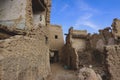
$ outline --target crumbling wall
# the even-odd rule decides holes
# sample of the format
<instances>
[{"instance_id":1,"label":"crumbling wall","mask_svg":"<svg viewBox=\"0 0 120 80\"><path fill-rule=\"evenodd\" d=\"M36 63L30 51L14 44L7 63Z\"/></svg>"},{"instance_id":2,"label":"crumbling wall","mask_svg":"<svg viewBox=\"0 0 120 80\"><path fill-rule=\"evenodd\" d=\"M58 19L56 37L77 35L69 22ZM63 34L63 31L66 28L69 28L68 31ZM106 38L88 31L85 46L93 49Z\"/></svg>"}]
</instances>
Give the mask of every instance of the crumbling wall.
<instances>
[{"instance_id":1,"label":"crumbling wall","mask_svg":"<svg viewBox=\"0 0 120 80\"><path fill-rule=\"evenodd\" d=\"M50 25L50 19L51 7L51 1L53 0L44 0L46 5L47 5L46 14L46 25Z\"/></svg>"},{"instance_id":2,"label":"crumbling wall","mask_svg":"<svg viewBox=\"0 0 120 80\"><path fill-rule=\"evenodd\" d=\"M1 56L0 61L1 75L0 79L5 80L31 80L36 79L34 80L39 79L45 77L49 74L50 70L49 57L49 49L45 44L43 41L41 41L38 39L22 36L15 36L8 39L2 40L0 42L0 58Z\"/></svg>"},{"instance_id":3,"label":"crumbling wall","mask_svg":"<svg viewBox=\"0 0 120 80\"><path fill-rule=\"evenodd\" d=\"M69 34L67 34L66 41L66 45L63 47L66 49L63 49L64 57L65 55L64 62L66 62L66 65L68 65L73 69L78 69L80 64L82 65L80 62L81 59L80 59L82 56L85 57L82 55L86 49L86 42L87 32L85 31L73 30L72 26L69 30ZM66 60L65 59L67 59L67 63Z\"/></svg>"},{"instance_id":4,"label":"crumbling wall","mask_svg":"<svg viewBox=\"0 0 120 80\"><path fill-rule=\"evenodd\" d=\"M69 67L67 68L74 69L78 69L78 63L79 59L78 61L78 55L76 50L69 45L65 45L67 46L64 46L62 53L65 53L63 54L62 55L62 61L64 64L65 65Z\"/></svg>"},{"instance_id":5,"label":"crumbling wall","mask_svg":"<svg viewBox=\"0 0 120 80\"><path fill-rule=\"evenodd\" d=\"M72 47L76 49L76 51L81 51L81 52L85 50L86 48L86 41L83 39L72 39Z\"/></svg>"},{"instance_id":6,"label":"crumbling wall","mask_svg":"<svg viewBox=\"0 0 120 80\"><path fill-rule=\"evenodd\" d=\"M50 72L49 51L49 47L47 43L46 42L46 37L48 37L48 25L44 25L44 26L39 23L40 24L36 25L38 27L33 26L33 17L32 4L32 0L2 0L0 3L1 4L0 11L2 11L0 14L0 74L0 79L3 80L38 80L36 79L43 80ZM45 17L46 21L46 23L48 23L47 20L50 16L46 16L48 17ZM50 14L50 13L46 11L45 14ZM46 5L51 4L47 2ZM49 6L44 7L47 9L48 7ZM50 3L50 0L49 1Z\"/></svg>"},{"instance_id":7,"label":"crumbling wall","mask_svg":"<svg viewBox=\"0 0 120 80\"><path fill-rule=\"evenodd\" d=\"M26 11L25 16L25 29L30 30L34 27L33 24L33 14L32 7L33 3L32 5L32 0L26 0L27 4L26 2L25 13Z\"/></svg>"},{"instance_id":8,"label":"crumbling wall","mask_svg":"<svg viewBox=\"0 0 120 80\"><path fill-rule=\"evenodd\" d=\"M90 44L90 48L89 48L88 52L91 56L90 57L92 58L92 62L90 64L94 66L93 69L100 74L103 79L104 80L109 80L109 75L107 70L106 61L106 54L104 50L106 45L114 45L115 43L114 38L112 34L111 29L110 27L106 27L105 29L101 30L100 29L98 34L89 35L88 39L89 39Z\"/></svg>"},{"instance_id":9,"label":"crumbling wall","mask_svg":"<svg viewBox=\"0 0 120 80\"><path fill-rule=\"evenodd\" d=\"M94 70L98 73L99 73L103 80L109 80L109 76L106 64L106 53L104 51L105 46L108 45L114 45L115 43L114 38L111 31L111 28L108 27L102 30L99 30L99 33L97 34L91 34L93 35L88 34L84 31L80 33L81 32L77 30L73 30L72 27L69 31L69 33L66 38L66 45L64 46L66 51L65 53L66 55L65 55L68 62L66 63L70 63L72 64L77 63L77 66L79 68L84 67L82 66L87 66L87 67L91 65L92 65ZM71 56L67 56L70 55L72 54L75 54L73 55L72 56L72 59L77 59L76 62L72 62L69 60L71 57ZM76 67L76 65L73 65L72 68L75 67ZM77 58L76 56L77 53Z\"/></svg>"},{"instance_id":10,"label":"crumbling wall","mask_svg":"<svg viewBox=\"0 0 120 80\"><path fill-rule=\"evenodd\" d=\"M113 21L112 26L112 32L116 40L119 40L120 36L120 25L119 27L120 23L120 20L115 18Z\"/></svg>"},{"instance_id":11,"label":"crumbling wall","mask_svg":"<svg viewBox=\"0 0 120 80\"><path fill-rule=\"evenodd\" d=\"M91 47L91 49L96 49L102 52L103 52L103 49L105 45L114 45L115 43L114 38L112 34L111 29L110 27L106 27L105 29L101 30L100 29L98 34L96 34L90 35L89 39Z\"/></svg>"},{"instance_id":12,"label":"crumbling wall","mask_svg":"<svg viewBox=\"0 0 120 80\"><path fill-rule=\"evenodd\" d=\"M106 46L105 50L107 55L106 62L107 60L106 64L107 63L108 70L110 75L109 78L110 76L110 80L119 80L120 78L119 74L120 76L120 45L113 45L111 46Z\"/></svg>"}]
</instances>

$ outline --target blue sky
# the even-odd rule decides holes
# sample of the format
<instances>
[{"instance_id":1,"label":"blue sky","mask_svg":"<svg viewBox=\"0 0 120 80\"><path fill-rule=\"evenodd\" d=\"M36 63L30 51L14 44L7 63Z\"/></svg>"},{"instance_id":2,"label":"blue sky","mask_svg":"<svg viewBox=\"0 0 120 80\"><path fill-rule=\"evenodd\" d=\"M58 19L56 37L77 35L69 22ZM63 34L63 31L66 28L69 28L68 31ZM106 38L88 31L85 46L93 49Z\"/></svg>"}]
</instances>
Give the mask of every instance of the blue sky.
<instances>
[{"instance_id":1,"label":"blue sky","mask_svg":"<svg viewBox=\"0 0 120 80\"><path fill-rule=\"evenodd\" d=\"M52 5L51 20L51 24L57 24L62 26L63 30L64 33L68 33L68 29L72 26L74 27L74 29L82 30L86 30L91 33L95 33L96 32L100 29L104 29L103 28L111 26L112 22L114 18L119 18L120 16L120 0L52 0Z\"/></svg>"}]
</instances>

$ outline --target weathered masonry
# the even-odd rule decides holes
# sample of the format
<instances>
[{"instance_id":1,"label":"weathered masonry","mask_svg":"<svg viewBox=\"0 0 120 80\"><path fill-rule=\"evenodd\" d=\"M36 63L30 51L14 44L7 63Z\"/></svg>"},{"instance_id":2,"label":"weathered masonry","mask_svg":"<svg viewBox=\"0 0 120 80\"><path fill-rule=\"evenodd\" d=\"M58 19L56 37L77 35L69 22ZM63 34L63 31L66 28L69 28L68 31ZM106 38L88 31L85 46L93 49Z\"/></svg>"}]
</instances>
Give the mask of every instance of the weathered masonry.
<instances>
[{"instance_id":1,"label":"weathered masonry","mask_svg":"<svg viewBox=\"0 0 120 80\"><path fill-rule=\"evenodd\" d=\"M50 16L51 0L0 0L0 79L3 80L34 80L38 79L40 80L46 77L50 72L49 53L49 44L46 43L46 37L49 37L48 33L49 31L48 27L50 23Z\"/></svg>"},{"instance_id":2,"label":"weathered masonry","mask_svg":"<svg viewBox=\"0 0 120 80\"><path fill-rule=\"evenodd\" d=\"M63 50L64 54L62 56L62 62L66 65L72 69L78 69L84 66L86 66L87 67L92 65L94 70L99 74L100 74L103 80L119 80L120 78L119 73L120 75L120 68L117 66L120 66L119 55L120 57L120 44L119 46L120 41L119 36L120 38L120 33L119 35L120 29L120 20L116 19L114 19L112 24L112 28L110 27L106 27L105 29L101 30L99 30L99 33L92 34L92 35L87 33L87 32L83 30L84 31L79 30L75 30L72 28L69 29L69 33L67 35L66 40L66 44L64 46Z\"/></svg>"}]
</instances>

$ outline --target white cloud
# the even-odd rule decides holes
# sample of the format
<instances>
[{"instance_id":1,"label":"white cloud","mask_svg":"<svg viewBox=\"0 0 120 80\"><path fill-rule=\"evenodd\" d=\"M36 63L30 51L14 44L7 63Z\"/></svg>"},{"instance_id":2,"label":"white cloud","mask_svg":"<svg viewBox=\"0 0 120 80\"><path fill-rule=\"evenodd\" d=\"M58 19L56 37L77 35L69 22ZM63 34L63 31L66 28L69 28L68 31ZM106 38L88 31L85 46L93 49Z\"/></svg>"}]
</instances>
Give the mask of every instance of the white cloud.
<instances>
[{"instance_id":1,"label":"white cloud","mask_svg":"<svg viewBox=\"0 0 120 80\"><path fill-rule=\"evenodd\" d=\"M66 4L61 8L60 12L62 12L66 10L69 6L70 5Z\"/></svg>"},{"instance_id":2,"label":"white cloud","mask_svg":"<svg viewBox=\"0 0 120 80\"><path fill-rule=\"evenodd\" d=\"M90 21L86 21L82 23L84 24L83 25L87 26L95 30L98 30L99 28L96 24Z\"/></svg>"},{"instance_id":3,"label":"white cloud","mask_svg":"<svg viewBox=\"0 0 120 80\"><path fill-rule=\"evenodd\" d=\"M99 25L98 27L93 21L92 23L91 19L93 15L91 14L87 14L89 13L85 14L81 17L79 18L78 19L75 24L75 28L79 28L81 26L86 26L91 28L95 30L98 30L99 29Z\"/></svg>"},{"instance_id":4,"label":"white cloud","mask_svg":"<svg viewBox=\"0 0 120 80\"><path fill-rule=\"evenodd\" d=\"M75 28L79 28L80 26L84 26L94 29L96 32L99 28L99 26L95 24L96 23L92 21L91 18L99 12L97 9L93 8L89 5L83 0L77 0L78 7L79 11L82 11L80 12L84 14L78 18L75 23Z\"/></svg>"},{"instance_id":5,"label":"white cloud","mask_svg":"<svg viewBox=\"0 0 120 80\"><path fill-rule=\"evenodd\" d=\"M84 11L97 12L98 12L98 10L94 8L93 8L89 5L83 0L78 0L77 3L79 7L80 10L83 11Z\"/></svg>"},{"instance_id":6,"label":"white cloud","mask_svg":"<svg viewBox=\"0 0 120 80\"><path fill-rule=\"evenodd\" d=\"M82 17L81 15L81 19L86 20L90 19L93 15L94 14L89 13L85 13Z\"/></svg>"},{"instance_id":7,"label":"white cloud","mask_svg":"<svg viewBox=\"0 0 120 80\"><path fill-rule=\"evenodd\" d=\"M84 0L80 0L80 7L78 7L82 10L93 10L89 5L84 2L82 1Z\"/></svg>"}]
</instances>

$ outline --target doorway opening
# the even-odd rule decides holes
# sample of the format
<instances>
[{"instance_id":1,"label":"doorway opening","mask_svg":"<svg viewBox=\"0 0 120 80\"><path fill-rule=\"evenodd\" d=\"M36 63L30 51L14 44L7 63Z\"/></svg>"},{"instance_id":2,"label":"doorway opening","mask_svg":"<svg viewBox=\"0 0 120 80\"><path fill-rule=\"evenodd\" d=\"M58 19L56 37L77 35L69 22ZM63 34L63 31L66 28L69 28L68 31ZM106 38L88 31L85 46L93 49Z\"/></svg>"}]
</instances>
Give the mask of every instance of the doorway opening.
<instances>
[{"instance_id":1,"label":"doorway opening","mask_svg":"<svg viewBox=\"0 0 120 80\"><path fill-rule=\"evenodd\" d=\"M55 63L59 62L59 51L57 50L50 50L50 63Z\"/></svg>"}]
</instances>

